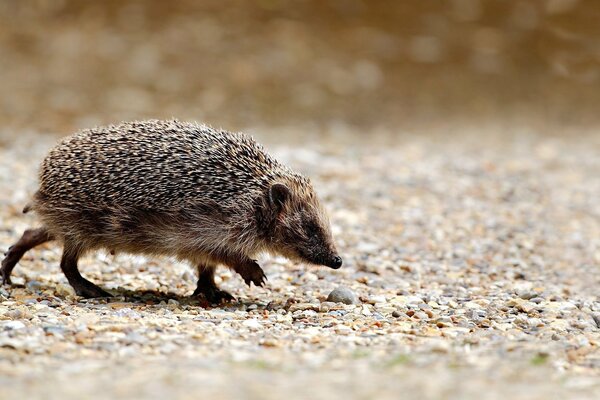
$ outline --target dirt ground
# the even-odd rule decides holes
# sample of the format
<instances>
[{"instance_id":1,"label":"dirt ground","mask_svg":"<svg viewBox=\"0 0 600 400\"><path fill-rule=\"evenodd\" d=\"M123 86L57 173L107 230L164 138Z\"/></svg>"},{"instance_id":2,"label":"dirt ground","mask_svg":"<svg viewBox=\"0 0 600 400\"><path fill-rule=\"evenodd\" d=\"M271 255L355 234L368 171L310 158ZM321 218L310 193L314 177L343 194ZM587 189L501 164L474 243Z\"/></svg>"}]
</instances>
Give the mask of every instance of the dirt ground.
<instances>
[{"instance_id":1,"label":"dirt ground","mask_svg":"<svg viewBox=\"0 0 600 400\"><path fill-rule=\"evenodd\" d=\"M513 138L464 134L460 141L425 136L399 135L366 143L354 142L340 147L337 140L321 140L327 146L292 146L266 131L258 136L282 160L311 177L331 214L332 225L346 264L338 271L308 267L277 258L260 259L270 281L266 288L246 288L240 278L223 269L219 274L221 282L239 301L213 309L188 297L194 289L194 269L171 260L97 254L82 261L83 274L116 295L111 300L85 300L75 297L58 266L60 247L52 243L29 253L15 270L14 286L0 288L0 398L181 398L360 398L516 398L596 398L600 385L600 304L598 297L600 247L599 137L573 141L529 134ZM0 247L7 248L36 218L19 212L35 188L37 163L57 138L29 133L6 139L0 150ZM331 289L346 287L359 297L356 305L326 302Z\"/></svg>"}]
</instances>

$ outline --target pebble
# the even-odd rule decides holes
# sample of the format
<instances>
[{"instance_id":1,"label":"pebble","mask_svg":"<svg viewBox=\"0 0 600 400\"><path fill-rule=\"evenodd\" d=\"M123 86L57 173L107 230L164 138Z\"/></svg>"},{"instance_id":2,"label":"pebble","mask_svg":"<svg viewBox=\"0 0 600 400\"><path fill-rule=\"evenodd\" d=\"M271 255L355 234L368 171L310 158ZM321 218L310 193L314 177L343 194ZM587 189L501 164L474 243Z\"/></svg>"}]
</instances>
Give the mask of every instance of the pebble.
<instances>
[{"instance_id":1,"label":"pebble","mask_svg":"<svg viewBox=\"0 0 600 400\"><path fill-rule=\"evenodd\" d=\"M600 328L600 313L596 312L592 314L592 318L598 328Z\"/></svg>"},{"instance_id":2,"label":"pebble","mask_svg":"<svg viewBox=\"0 0 600 400\"><path fill-rule=\"evenodd\" d=\"M382 304L387 302L385 296L381 295L376 295L374 296L370 296L369 298L369 302L372 304Z\"/></svg>"},{"instance_id":3,"label":"pebble","mask_svg":"<svg viewBox=\"0 0 600 400\"><path fill-rule=\"evenodd\" d=\"M538 295L536 292L529 290L517 290L516 293L518 297L525 300L529 300L537 296Z\"/></svg>"},{"instance_id":4,"label":"pebble","mask_svg":"<svg viewBox=\"0 0 600 400\"><path fill-rule=\"evenodd\" d=\"M11 331L22 330L20 329L25 329L26 325L23 322L19 321L4 321L6 322L2 322L0 326L5 330Z\"/></svg>"},{"instance_id":5,"label":"pebble","mask_svg":"<svg viewBox=\"0 0 600 400\"><path fill-rule=\"evenodd\" d=\"M421 311L414 313L413 317L416 318L423 320L427 319L430 317L424 312Z\"/></svg>"},{"instance_id":6,"label":"pebble","mask_svg":"<svg viewBox=\"0 0 600 400\"><path fill-rule=\"evenodd\" d=\"M243 321L242 325L253 330L257 330L261 328L262 326L262 325L258 320L254 319L251 319Z\"/></svg>"},{"instance_id":7,"label":"pebble","mask_svg":"<svg viewBox=\"0 0 600 400\"><path fill-rule=\"evenodd\" d=\"M537 318L530 318L527 323L531 328L535 328L541 326L543 326L541 319Z\"/></svg>"},{"instance_id":8,"label":"pebble","mask_svg":"<svg viewBox=\"0 0 600 400\"><path fill-rule=\"evenodd\" d=\"M346 287L339 287L330 292L327 298L327 302L340 303L350 305L358 303L358 299L353 291Z\"/></svg>"},{"instance_id":9,"label":"pebble","mask_svg":"<svg viewBox=\"0 0 600 400\"><path fill-rule=\"evenodd\" d=\"M32 281L28 281L26 284L27 289L34 292L42 289L43 286L41 282L34 280L30 280Z\"/></svg>"},{"instance_id":10,"label":"pebble","mask_svg":"<svg viewBox=\"0 0 600 400\"><path fill-rule=\"evenodd\" d=\"M51 326L44 326L43 329L46 334L58 335L62 336L65 332L65 328L61 326L53 325L49 325Z\"/></svg>"},{"instance_id":11,"label":"pebble","mask_svg":"<svg viewBox=\"0 0 600 400\"><path fill-rule=\"evenodd\" d=\"M22 319L24 316L24 314L22 310L20 309L12 309L14 310L10 310L5 313L5 316L12 319Z\"/></svg>"},{"instance_id":12,"label":"pebble","mask_svg":"<svg viewBox=\"0 0 600 400\"><path fill-rule=\"evenodd\" d=\"M114 313L114 315L118 317L122 317L132 319L137 319L141 318L141 315L136 311L130 308L126 307L118 309Z\"/></svg>"},{"instance_id":13,"label":"pebble","mask_svg":"<svg viewBox=\"0 0 600 400\"><path fill-rule=\"evenodd\" d=\"M288 311L294 313L292 312L299 311L304 311L308 310L319 311L321 310L321 305L319 304L305 303L295 303L290 306Z\"/></svg>"},{"instance_id":14,"label":"pebble","mask_svg":"<svg viewBox=\"0 0 600 400\"><path fill-rule=\"evenodd\" d=\"M436 326L439 328L445 328L453 326L453 324L451 318L447 317L440 317L442 318L437 318L435 321Z\"/></svg>"}]
</instances>

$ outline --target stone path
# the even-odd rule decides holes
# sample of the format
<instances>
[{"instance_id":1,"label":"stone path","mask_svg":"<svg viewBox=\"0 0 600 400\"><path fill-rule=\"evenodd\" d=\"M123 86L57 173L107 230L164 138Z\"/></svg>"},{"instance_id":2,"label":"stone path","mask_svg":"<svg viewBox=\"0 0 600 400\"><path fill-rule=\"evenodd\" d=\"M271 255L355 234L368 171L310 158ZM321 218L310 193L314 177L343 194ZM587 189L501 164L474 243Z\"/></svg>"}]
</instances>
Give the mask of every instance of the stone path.
<instances>
[{"instance_id":1,"label":"stone path","mask_svg":"<svg viewBox=\"0 0 600 400\"><path fill-rule=\"evenodd\" d=\"M597 136L574 140L524 135L514 139L417 137L402 135L376 143L353 142L343 147L328 139L320 146L284 146L282 140L269 146L280 159L310 176L327 206L345 265L338 271L297 265L276 257L260 259L270 281L266 288L246 288L240 278L223 269L219 274L222 285L240 300L214 309L187 297L194 290L194 269L170 260L93 254L81 261L83 274L116 295L111 300L84 300L75 296L58 267L60 248L52 243L29 253L15 270L13 287L0 287L0 399L168 398L325 399L337 398L390 399L400 397L465 399L597 398L600 387L600 171L600 145ZM7 249L28 226L35 224L35 217L19 213L34 189L37 165L56 138L32 134L17 137L3 136L0 142L0 248ZM326 302L329 292L343 286L356 295L358 304Z\"/></svg>"}]
</instances>

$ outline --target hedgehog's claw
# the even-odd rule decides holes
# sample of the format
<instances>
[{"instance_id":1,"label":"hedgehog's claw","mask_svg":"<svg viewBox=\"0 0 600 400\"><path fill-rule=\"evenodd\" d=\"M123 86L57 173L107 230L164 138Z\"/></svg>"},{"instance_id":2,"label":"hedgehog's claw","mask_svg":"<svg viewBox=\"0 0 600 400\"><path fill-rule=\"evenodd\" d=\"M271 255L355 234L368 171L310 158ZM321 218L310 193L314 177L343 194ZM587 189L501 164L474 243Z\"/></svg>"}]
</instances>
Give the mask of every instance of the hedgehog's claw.
<instances>
[{"instance_id":1,"label":"hedgehog's claw","mask_svg":"<svg viewBox=\"0 0 600 400\"><path fill-rule=\"evenodd\" d=\"M12 283L10 276L7 275L3 272L5 271L0 271L0 286L3 285L11 285Z\"/></svg>"},{"instance_id":2,"label":"hedgehog's claw","mask_svg":"<svg viewBox=\"0 0 600 400\"><path fill-rule=\"evenodd\" d=\"M252 282L256 286L262 287L267 282L267 278L264 272L260 266L254 261L251 265L252 268L246 270L241 274L246 284L250 287Z\"/></svg>"},{"instance_id":3,"label":"hedgehog's claw","mask_svg":"<svg viewBox=\"0 0 600 400\"><path fill-rule=\"evenodd\" d=\"M77 295L81 297L88 298L92 298L113 297L112 295L91 282L83 278L70 283L74 290Z\"/></svg>"},{"instance_id":4,"label":"hedgehog's claw","mask_svg":"<svg viewBox=\"0 0 600 400\"><path fill-rule=\"evenodd\" d=\"M228 292L220 289L214 286L210 286L202 287L197 287L192 296L203 296L209 304L219 304L223 302L236 301L235 297Z\"/></svg>"}]
</instances>

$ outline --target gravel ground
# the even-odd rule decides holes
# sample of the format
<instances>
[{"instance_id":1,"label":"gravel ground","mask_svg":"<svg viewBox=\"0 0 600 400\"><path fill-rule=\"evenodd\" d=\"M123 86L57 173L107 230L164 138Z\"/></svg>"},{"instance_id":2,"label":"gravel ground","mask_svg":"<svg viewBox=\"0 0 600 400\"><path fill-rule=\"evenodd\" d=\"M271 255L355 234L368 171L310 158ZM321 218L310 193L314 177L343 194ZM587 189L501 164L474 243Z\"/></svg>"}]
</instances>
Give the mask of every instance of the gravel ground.
<instances>
[{"instance_id":1,"label":"gravel ground","mask_svg":"<svg viewBox=\"0 0 600 400\"><path fill-rule=\"evenodd\" d=\"M339 271L305 267L275 257L260 260L270 280L266 288L246 288L240 278L220 269L220 284L240 300L214 309L188 297L196 284L193 269L171 260L102 254L90 255L81 262L83 274L116 295L111 300L85 300L75 296L58 266L61 248L51 243L29 253L15 270L13 286L0 288L0 399L161 398L287 398L291 399L372 398L495 398L596 398L600 389L600 272L600 143L598 136L575 139L527 135L483 139L468 134L453 138L404 136L365 142L329 138L319 145L283 146L281 138L270 146L280 159L311 176L330 211L334 233L346 264ZM36 186L36 166L56 138L32 133L16 137L0 131L0 248L7 248L36 218L19 213ZM357 297L354 305L326 301L330 291L344 287Z\"/></svg>"}]
</instances>

